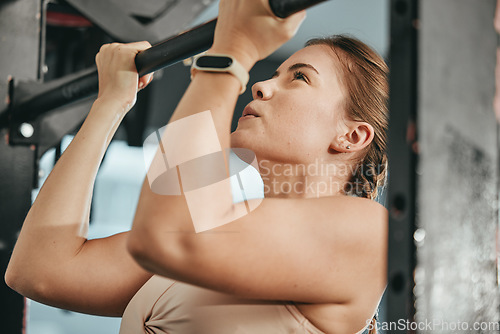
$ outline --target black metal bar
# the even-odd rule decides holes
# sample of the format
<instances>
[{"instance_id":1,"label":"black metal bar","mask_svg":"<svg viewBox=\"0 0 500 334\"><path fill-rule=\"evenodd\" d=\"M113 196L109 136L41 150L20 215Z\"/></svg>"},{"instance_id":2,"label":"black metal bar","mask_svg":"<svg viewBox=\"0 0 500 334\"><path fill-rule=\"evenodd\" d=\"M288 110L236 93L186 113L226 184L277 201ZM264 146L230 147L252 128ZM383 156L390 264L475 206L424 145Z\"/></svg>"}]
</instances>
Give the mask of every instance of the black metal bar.
<instances>
[{"instance_id":1,"label":"black metal bar","mask_svg":"<svg viewBox=\"0 0 500 334\"><path fill-rule=\"evenodd\" d=\"M386 292L386 322L397 324L401 321L413 321L415 313L414 297L413 293L414 283L414 272L416 261L415 246L413 236L415 229L416 200L417 128L417 50L418 0L391 0L390 92L389 161L390 178L388 203L390 212L389 219L388 252L388 284ZM401 329L390 329L389 333L401 332Z\"/></svg>"},{"instance_id":2,"label":"black metal bar","mask_svg":"<svg viewBox=\"0 0 500 334\"><path fill-rule=\"evenodd\" d=\"M188 58L207 50L212 45L216 23L216 18L179 35L157 44L150 48L139 53L136 57L136 67L140 75L144 75L173 64L186 58ZM283 18L327 0L269 0L270 7L277 16Z\"/></svg>"},{"instance_id":3,"label":"black metal bar","mask_svg":"<svg viewBox=\"0 0 500 334\"><path fill-rule=\"evenodd\" d=\"M61 79L58 81L45 84L35 84L39 87L32 88L33 94L16 94L11 106L13 116L17 120L23 122L29 121L49 111L97 93L98 87L97 70ZM136 55L136 67L141 76L171 65L207 50L212 44L216 23L216 19L210 21L168 39ZM327 0L269 0L271 7L279 8L279 16L293 13ZM7 125L5 115L0 114L0 128Z\"/></svg>"},{"instance_id":4,"label":"black metal bar","mask_svg":"<svg viewBox=\"0 0 500 334\"><path fill-rule=\"evenodd\" d=\"M192 27L192 24L187 24L193 22L204 10L212 4L216 0L181 0L183 1L173 0L173 2L166 8L147 25L149 30L155 33L156 36L160 36L162 40L151 41L151 43L155 44L165 39L165 36L174 36ZM123 1L121 0L112 0L115 1Z\"/></svg>"},{"instance_id":5,"label":"black metal bar","mask_svg":"<svg viewBox=\"0 0 500 334\"><path fill-rule=\"evenodd\" d=\"M217 20L215 19L210 21L164 41L152 47L137 54L135 61L136 67L138 72L141 76L171 65L178 62L207 50L213 44L214 33Z\"/></svg>"},{"instance_id":6,"label":"black metal bar","mask_svg":"<svg viewBox=\"0 0 500 334\"><path fill-rule=\"evenodd\" d=\"M37 82L21 82L15 87L12 105L12 121L16 123L30 121L47 112L97 93L98 89L98 76L96 68L69 75L63 78L54 80L48 83L41 84Z\"/></svg>"}]
</instances>

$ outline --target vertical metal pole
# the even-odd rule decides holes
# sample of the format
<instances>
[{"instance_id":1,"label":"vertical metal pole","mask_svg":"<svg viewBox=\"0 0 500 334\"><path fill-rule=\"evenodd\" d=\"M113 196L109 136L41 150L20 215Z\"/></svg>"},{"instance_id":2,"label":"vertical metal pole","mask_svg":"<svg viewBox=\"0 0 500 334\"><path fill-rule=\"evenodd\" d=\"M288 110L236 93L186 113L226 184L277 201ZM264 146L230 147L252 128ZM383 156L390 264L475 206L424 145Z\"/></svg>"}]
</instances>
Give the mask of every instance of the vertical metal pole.
<instances>
[{"instance_id":1,"label":"vertical metal pole","mask_svg":"<svg viewBox=\"0 0 500 334\"><path fill-rule=\"evenodd\" d=\"M396 323L403 321L413 321L415 311L413 294L414 280L413 273L415 266L415 248L413 240L413 233L415 229L416 173L417 153L416 135L417 103L417 16L418 0L391 0L391 40L389 64L390 68L390 101L389 105L390 113L389 140L389 176L390 180L388 193L389 223L388 248L388 284L386 292L386 322L391 323ZM403 332L397 328L393 328L386 331L390 333Z\"/></svg>"},{"instance_id":2,"label":"vertical metal pole","mask_svg":"<svg viewBox=\"0 0 500 334\"><path fill-rule=\"evenodd\" d=\"M31 204L31 190L33 186L33 177L35 170L35 159L36 153L31 147L12 147L7 145L4 139L7 135L7 130L3 128L0 132L1 139L0 144L0 255L0 272L1 276L0 287L0 323L2 333L17 334L24 333L25 321L25 298L9 288L3 279L7 265L19 231Z\"/></svg>"},{"instance_id":3,"label":"vertical metal pole","mask_svg":"<svg viewBox=\"0 0 500 334\"><path fill-rule=\"evenodd\" d=\"M25 305L24 298L6 286L3 277L18 233L31 204L31 192L36 169L36 147L9 146L7 138L8 130L3 128L0 132L0 277L0 333L17 334L24 333L25 321ZM15 76L16 79L37 80L39 75L39 64L41 51L42 11L41 1L25 0L3 2L0 6L0 38L2 45L0 49L0 110L4 110L9 100L9 76Z\"/></svg>"}]
</instances>

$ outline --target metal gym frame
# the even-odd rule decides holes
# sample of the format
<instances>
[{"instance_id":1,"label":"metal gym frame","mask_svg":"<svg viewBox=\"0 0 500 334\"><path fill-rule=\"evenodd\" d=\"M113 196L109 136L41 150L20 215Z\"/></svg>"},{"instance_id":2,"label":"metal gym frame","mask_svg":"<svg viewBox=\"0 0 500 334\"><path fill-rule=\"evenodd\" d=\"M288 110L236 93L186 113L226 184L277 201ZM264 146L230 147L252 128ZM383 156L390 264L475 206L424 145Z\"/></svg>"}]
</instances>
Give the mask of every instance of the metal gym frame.
<instances>
[{"instance_id":1,"label":"metal gym frame","mask_svg":"<svg viewBox=\"0 0 500 334\"><path fill-rule=\"evenodd\" d=\"M4 97L0 106L0 159L0 270L3 276L18 234L31 204L32 189L38 187L38 161L48 149L58 145L64 135L74 130L83 120L88 110L88 103L75 103L90 101L97 92L97 71L92 67L44 83L47 9L49 5L62 3L71 7L81 16L104 31L113 41L126 42L140 40L147 40L156 45L136 56L136 65L141 75L160 69L206 50L212 44L215 20L183 33L179 33L204 9L215 0L168 0L162 1L150 0L142 2L117 0L100 1L68 0L63 1L51 0L16 0L0 4L0 35L2 42L0 57L6 66L0 67L0 77L6 81L0 82L0 96ZM0 317L4 333L21 333L25 331L26 311L25 298L12 291L2 279L0 283ZM269 0L271 8L278 17L284 17L326 0ZM141 144L147 112L135 118L135 128L130 127L136 138L128 141ZM175 36L162 42L164 35Z\"/></svg>"},{"instance_id":2,"label":"metal gym frame","mask_svg":"<svg viewBox=\"0 0 500 334\"><path fill-rule=\"evenodd\" d=\"M3 98L0 108L0 183L0 267L3 275L22 223L31 204L31 190L37 186L38 161L43 153L58 143L64 134L78 126L86 115L85 109L74 104L64 109L67 104L97 92L95 70L91 69L44 83L45 13L49 1L16 0L0 4L0 36L2 40L0 58L10 65L0 67L0 94ZM426 39L433 34L420 26L439 21L439 17L428 14L428 21L419 17L419 12L432 13L434 6L457 6L464 11L486 11L494 0L483 0L488 4L476 6L475 0L390 0L391 21L390 36L390 119L389 142L390 179L388 200L389 218L388 249L388 283L385 299L385 322L397 322L401 319L416 321L415 285L417 265L417 251L415 233L418 225L421 233L426 224L417 222L417 203L421 202L419 160L424 160L419 139L422 105L429 102L419 96L420 92L428 93L421 86L421 57L426 46L433 44ZM118 41L148 39L153 42L159 42L158 30L172 35L176 33L211 1L203 1L203 7L196 0L168 1L161 9L149 0L143 8L130 0L118 7L114 0L97 3L80 0L65 1ZM2 333L22 333L25 326L25 299L8 288L2 280L0 284L0 301ZM475 318L498 320L498 287L491 284L492 264L488 262L483 265L484 280L489 280L477 294L490 294L489 302L497 303L488 308L484 303L466 310ZM473 159L496 166L496 158L489 152L483 153L479 150ZM497 216L480 226L490 235L498 221ZM295 0L281 3L305 6L319 1ZM428 314L433 314L432 303L420 297ZM385 331L390 333L415 332L415 329L397 329ZM490 168L484 174L496 181L498 177ZM53 109L59 110L57 117L51 117L47 112ZM46 105L34 113L31 106ZM432 227L427 232L431 246ZM421 268L437 269L424 263ZM419 35L424 29L426 40ZM499 193L496 182L493 193ZM155 59L155 51L150 51L150 55ZM113 15L102 15L113 10ZM50 121L59 123L50 127ZM190 53L196 53L199 49L192 49ZM184 58L193 54L180 54ZM488 212L497 212L495 207ZM476 277L475 282L484 282ZM153 64L147 59L146 65ZM494 331L474 331L484 333ZM118 17L110 21L109 17Z\"/></svg>"},{"instance_id":3,"label":"metal gym frame","mask_svg":"<svg viewBox=\"0 0 500 334\"><path fill-rule=\"evenodd\" d=\"M389 182L388 199L389 221L388 246L388 283L385 294L386 303L385 307L387 323L403 319L413 320L415 312L412 288L414 284L413 273L416 261L416 256L413 235L415 229L416 171L417 155L414 148L417 141L417 60L418 32L417 28L418 12L418 0L391 0L390 5L390 52L388 61L390 70L390 100L389 104L390 116L388 139L389 139Z\"/></svg>"}]
</instances>

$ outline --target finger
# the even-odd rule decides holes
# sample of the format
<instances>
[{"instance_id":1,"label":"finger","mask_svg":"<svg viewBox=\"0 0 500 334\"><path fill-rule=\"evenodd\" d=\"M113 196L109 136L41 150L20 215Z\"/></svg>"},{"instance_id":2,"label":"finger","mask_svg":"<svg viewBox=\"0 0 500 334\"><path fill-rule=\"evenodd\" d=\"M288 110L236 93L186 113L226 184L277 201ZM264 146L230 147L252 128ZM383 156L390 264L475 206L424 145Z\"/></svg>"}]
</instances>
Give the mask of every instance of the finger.
<instances>
[{"instance_id":1,"label":"finger","mask_svg":"<svg viewBox=\"0 0 500 334\"><path fill-rule=\"evenodd\" d=\"M287 23L287 25L291 30L292 36L294 36L306 18L306 12L307 11L303 10L292 15L286 19Z\"/></svg>"},{"instance_id":2,"label":"finger","mask_svg":"<svg viewBox=\"0 0 500 334\"><path fill-rule=\"evenodd\" d=\"M291 15L288 19L295 21L298 23L302 23L305 19L307 15L307 14L306 10L302 10L296 13Z\"/></svg>"},{"instance_id":3,"label":"finger","mask_svg":"<svg viewBox=\"0 0 500 334\"><path fill-rule=\"evenodd\" d=\"M139 90L143 89L149 85L152 81L153 77L153 73L152 73L145 75L139 78L138 87Z\"/></svg>"},{"instance_id":4,"label":"finger","mask_svg":"<svg viewBox=\"0 0 500 334\"><path fill-rule=\"evenodd\" d=\"M108 43L109 44L102 44L100 48L99 52L101 52L106 49L110 47L112 45Z\"/></svg>"},{"instance_id":5,"label":"finger","mask_svg":"<svg viewBox=\"0 0 500 334\"><path fill-rule=\"evenodd\" d=\"M134 50L137 52L138 52L142 51L151 47L151 44L147 41L139 41L141 42L136 42L124 44L123 45L125 48Z\"/></svg>"},{"instance_id":6,"label":"finger","mask_svg":"<svg viewBox=\"0 0 500 334\"><path fill-rule=\"evenodd\" d=\"M276 16L272 10L269 3L269 0L260 0L261 4L261 5L269 16L275 17L277 19L282 19L277 17Z\"/></svg>"}]
</instances>

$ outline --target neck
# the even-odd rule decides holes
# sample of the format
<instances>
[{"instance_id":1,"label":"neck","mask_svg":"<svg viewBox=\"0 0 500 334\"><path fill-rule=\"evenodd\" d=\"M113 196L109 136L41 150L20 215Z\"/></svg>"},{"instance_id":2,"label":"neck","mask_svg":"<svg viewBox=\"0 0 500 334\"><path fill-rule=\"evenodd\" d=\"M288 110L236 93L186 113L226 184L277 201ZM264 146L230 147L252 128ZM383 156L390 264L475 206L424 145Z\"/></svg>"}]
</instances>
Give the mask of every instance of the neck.
<instances>
[{"instance_id":1,"label":"neck","mask_svg":"<svg viewBox=\"0 0 500 334\"><path fill-rule=\"evenodd\" d=\"M342 195L344 187L350 178L350 174L346 165L342 163L323 161L319 159L311 163L284 163L265 160L259 161L259 167L262 178L264 182L264 191L265 197L296 198L313 198Z\"/></svg>"}]
</instances>

